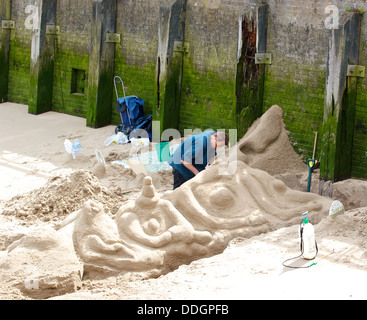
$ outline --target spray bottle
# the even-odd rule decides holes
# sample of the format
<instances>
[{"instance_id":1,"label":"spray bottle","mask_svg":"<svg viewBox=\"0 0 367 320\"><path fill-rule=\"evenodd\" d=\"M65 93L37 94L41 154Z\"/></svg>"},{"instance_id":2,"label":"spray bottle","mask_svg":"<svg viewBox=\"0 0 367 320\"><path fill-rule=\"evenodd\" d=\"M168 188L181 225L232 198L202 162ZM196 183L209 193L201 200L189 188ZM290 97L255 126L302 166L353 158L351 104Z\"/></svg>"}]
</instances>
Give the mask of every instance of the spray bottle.
<instances>
[{"instance_id":1,"label":"spray bottle","mask_svg":"<svg viewBox=\"0 0 367 320\"><path fill-rule=\"evenodd\" d=\"M308 216L308 212L304 212L302 216L302 222L300 226L300 233L301 249L302 255L304 259L311 260L315 258L318 252L315 238L315 234L313 225L309 222Z\"/></svg>"}]
</instances>

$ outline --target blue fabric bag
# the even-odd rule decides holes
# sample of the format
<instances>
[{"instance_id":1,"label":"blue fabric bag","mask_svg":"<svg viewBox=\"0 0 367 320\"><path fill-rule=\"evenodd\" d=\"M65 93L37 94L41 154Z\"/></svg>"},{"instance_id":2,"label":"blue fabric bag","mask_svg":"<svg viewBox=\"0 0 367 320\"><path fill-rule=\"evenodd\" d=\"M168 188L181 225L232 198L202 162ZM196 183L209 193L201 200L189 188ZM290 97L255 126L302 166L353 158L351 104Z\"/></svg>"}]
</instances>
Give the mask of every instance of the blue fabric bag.
<instances>
[{"instance_id":1,"label":"blue fabric bag","mask_svg":"<svg viewBox=\"0 0 367 320\"><path fill-rule=\"evenodd\" d=\"M144 112L143 108L144 104L144 100L141 99L135 96L129 96L125 98L119 98L116 106L116 110L120 113L120 116L122 121L122 125L129 126L134 126L137 120L144 116Z\"/></svg>"}]
</instances>

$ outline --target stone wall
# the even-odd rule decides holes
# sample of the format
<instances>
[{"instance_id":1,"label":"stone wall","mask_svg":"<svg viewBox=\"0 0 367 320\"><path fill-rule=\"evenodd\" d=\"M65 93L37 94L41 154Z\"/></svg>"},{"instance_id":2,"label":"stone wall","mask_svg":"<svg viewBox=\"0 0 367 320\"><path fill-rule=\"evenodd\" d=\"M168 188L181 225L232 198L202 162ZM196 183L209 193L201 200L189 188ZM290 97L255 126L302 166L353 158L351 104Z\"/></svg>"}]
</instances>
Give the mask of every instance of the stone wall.
<instances>
[{"instance_id":1,"label":"stone wall","mask_svg":"<svg viewBox=\"0 0 367 320\"><path fill-rule=\"evenodd\" d=\"M236 128L236 100L235 93L237 44L238 36L238 17L241 9L231 6L230 1L220 6L220 1L188 1L187 6L185 36L185 40L189 45L189 52L185 55L182 85L182 91L180 119L180 129L195 127L204 130L210 128L216 129L225 128Z\"/></svg>"},{"instance_id":2,"label":"stone wall","mask_svg":"<svg viewBox=\"0 0 367 320\"><path fill-rule=\"evenodd\" d=\"M312 158L315 132L320 133L316 153L316 160L320 158L327 147L322 141L322 130L325 113L326 80L328 61L328 46L332 32L325 27L325 20L334 12L324 10L333 3L339 10L341 16L345 10L349 11L350 4L346 1L281 1L266 1L269 5L269 28L267 46L273 57L273 64L266 69L263 112L274 104L279 104L283 108L286 126L290 133L290 138L296 151L305 158ZM355 126L354 132L352 154L351 176L367 178L366 167L367 162L366 151L366 113L367 109L366 96L366 78L358 78L355 111L355 119L348 119L348 126ZM366 53L367 25L365 13L361 17L361 28L359 60L358 64L366 66ZM356 1L353 7L367 9L364 1ZM336 153L346 152L346 148L342 147ZM330 178L334 178L332 173Z\"/></svg>"},{"instance_id":3,"label":"stone wall","mask_svg":"<svg viewBox=\"0 0 367 320\"><path fill-rule=\"evenodd\" d=\"M15 29L11 31L11 35L9 57L9 68L8 99L11 101L28 104L30 85L30 70L31 48L31 31L25 28L24 24L29 14L25 13L25 5L24 0L13 0L11 3L11 19L16 21L15 25Z\"/></svg>"},{"instance_id":4,"label":"stone wall","mask_svg":"<svg viewBox=\"0 0 367 320\"><path fill-rule=\"evenodd\" d=\"M127 96L136 95L145 101L144 110L146 114L151 114L156 100L156 71L159 13L159 0L153 0L149 1L141 0L134 1L117 1L117 33L122 35L122 39L121 43L116 45L115 66L115 75L119 76L123 79L126 93ZM115 92L112 107L112 119L113 123L119 123L121 120L119 115L115 108L117 98ZM122 85L117 85L119 96L123 96Z\"/></svg>"},{"instance_id":5,"label":"stone wall","mask_svg":"<svg viewBox=\"0 0 367 320\"><path fill-rule=\"evenodd\" d=\"M367 178L367 105L367 77L363 78L359 78L358 81L357 89L356 110L354 128L353 148L352 167L352 176ZM367 65L367 37L366 16L364 16L363 23L359 56L360 60L359 64L365 66Z\"/></svg>"},{"instance_id":6,"label":"stone wall","mask_svg":"<svg viewBox=\"0 0 367 320\"><path fill-rule=\"evenodd\" d=\"M337 66L344 74L348 64L367 65L367 19L365 14L345 12L355 7L367 10L365 0L350 2L342 0L269 0L260 2L255 0L111 0L58 0L55 7L42 6L41 12L49 21L43 21L42 28L54 24L59 28L56 33L40 33L48 47L46 54L41 51L38 64L31 63L37 47L37 33L25 23L32 23L30 6L40 6L43 0L0 0L0 19L15 21L14 29L1 28L1 58L0 99L29 104L32 114L51 110L86 117L88 126L97 127L110 123L118 124L121 118L115 109L116 99L113 76L123 77L127 95L137 95L145 101L145 113L153 113L154 119L161 121L161 130L172 127L178 129L237 129L240 139L253 121L273 105L278 104L283 110L284 121L294 148L304 159L312 158L316 131L318 136L315 158L321 161L321 173L327 179L337 180L349 176L367 178L367 78L346 76L335 80ZM332 53L334 47L351 49L352 39L357 32L351 22L356 14L359 20L360 34L356 42L359 50L357 59L347 52L336 62ZM53 74L47 82L39 69L39 64L53 63ZM257 64L254 56L259 53L271 53L271 64ZM339 10L337 22L329 18L335 13L326 9L333 5ZM110 33L120 35L119 40L108 42L105 36ZM340 23L340 29L327 29L327 21ZM41 106L41 101L49 101L45 91L53 93L49 106ZM118 85L118 95L123 96L121 85ZM50 17L47 10L54 10ZM39 91L44 85L48 90Z\"/></svg>"},{"instance_id":7,"label":"stone wall","mask_svg":"<svg viewBox=\"0 0 367 320\"><path fill-rule=\"evenodd\" d=\"M85 117L87 108L88 73L89 67L89 56L91 27L91 17L92 13L91 0L70 0L66 1L58 1L56 15L56 25L60 26L60 33L56 39L55 61L54 68L53 91L52 110L77 115ZM78 87L72 82L77 80L81 82ZM79 74L79 79L76 78Z\"/></svg>"}]
</instances>

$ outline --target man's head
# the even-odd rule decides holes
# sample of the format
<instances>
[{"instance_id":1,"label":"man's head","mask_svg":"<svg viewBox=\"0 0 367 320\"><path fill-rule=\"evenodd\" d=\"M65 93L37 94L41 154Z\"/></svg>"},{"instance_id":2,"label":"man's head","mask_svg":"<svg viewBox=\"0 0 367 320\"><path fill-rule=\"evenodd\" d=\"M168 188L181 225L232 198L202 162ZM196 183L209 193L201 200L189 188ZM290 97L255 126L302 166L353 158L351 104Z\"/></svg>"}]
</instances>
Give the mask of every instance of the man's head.
<instances>
[{"instance_id":1,"label":"man's head","mask_svg":"<svg viewBox=\"0 0 367 320\"><path fill-rule=\"evenodd\" d=\"M228 135L224 132L215 132L211 137L211 141L212 147L216 149L224 146L224 145L228 146L228 142L229 140Z\"/></svg>"}]
</instances>

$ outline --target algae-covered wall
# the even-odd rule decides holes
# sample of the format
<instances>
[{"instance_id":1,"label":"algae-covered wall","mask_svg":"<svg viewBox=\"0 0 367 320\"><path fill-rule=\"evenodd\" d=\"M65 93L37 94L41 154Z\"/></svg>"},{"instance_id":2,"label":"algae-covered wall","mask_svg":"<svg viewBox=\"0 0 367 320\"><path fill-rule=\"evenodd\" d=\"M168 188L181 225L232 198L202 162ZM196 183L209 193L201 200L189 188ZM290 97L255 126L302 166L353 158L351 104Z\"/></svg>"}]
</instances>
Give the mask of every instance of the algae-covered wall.
<instances>
[{"instance_id":1,"label":"algae-covered wall","mask_svg":"<svg viewBox=\"0 0 367 320\"><path fill-rule=\"evenodd\" d=\"M123 79L126 93L127 96L135 95L144 100L144 112L151 115L156 98L156 71L158 31L159 4L159 0L144 1L146 0L138 0L134 1L117 1L117 23L116 32L122 35L121 43L116 45L115 64L115 75L119 76ZM119 123L121 120L119 115L115 108L117 97L114 91L114 96L112 106L112 123ZM118 96L123 97L122 84L117 84Z\"/></svg>"},{"instance_id":2,"label":"algae-covered wall","mask_svg":"<svg viewBox=\"0 0 367 320\"><path fill-rule=\"evenodd\" d=\"M90 40L91 30L91 17L92 13L91 0L73 0L71 1L58 1L56 12L56 23L60 28L60 33L56 38L55 53L54 74L52 110L85 117L87 108L88 77ZM79 85L75 84L75 80L79 82Z\"/></svg>"},{"instance_id":3,"label":"algae-covered wall","mask_svg":"<svg viewBox=\"0 0 367 320\"><path fill-rule=\"evenodd\" d=\"M358 79L357 91L356 108L354 128L353 146L352 155L352 176L356 177L367 178L367 77ZM361 37L362 39L360 49L360 64L366 67L367 63L367 31L365 27Z\"/></svg>"},{"instance_id":4,"label":"algae-covered wall","mask_svg":"<svg viewBox=\"0 0 367 320\"><path fill-rule=\"evenodd\" d=\"M324 1L320 0L302 1L270 0L266 3L269 5L267 51L273 55L273 63L266 68L263 112L275 103L283 108L285 125L290 134L290 139L295 149L305 160L312 158L316 132L318 136L315 158L321 161L321 175L328 179L337 180L350 176L367 178L366 107L366 78L354 78L357 92L351 93L351 78L345 75L348 64L366 66L367 19L364 13L367 9L365 1ZM355 52L356 47L352 48L352 43L360 31L360 49L355 60L349 52ZM352 10L360 17L360 26L346 27L351 18ZM331 104L327 99L333 95ZM333 54L340 55L340 61ZM339 78L344 72L344 80ZM354 97L356 103L351 105Z\"/></svg>"},{"instance_id":5,"label":"algae-covered wall","mask_svg":"<svg viewBox=\"0 0 367 320\"><path fill-rule=\"evenodd\" d=\"M324 106L327 53L328 33L323 23L326 16L322 10L326 7L318 1L282 1L269 1L269 26L267 49L273 56L273 63L266 68L264 100L264 111L276 103L282 107L284 120L287 128L290 132L290 138L296 151L306 158L312 158L315 133L322 123Z\"/></svg>"},{"instance_id":6,"label":"algae-covered wall","mask_svg":"<svg viewBox=\"0 0 367 320\"><path fill-rule=\"evenodd\" d=\"M28 17L32 15L32 12L26 13L26 9L27 3L23 0L13 0L11 3L11 19L16 21L15 28L11 32L11 36L9 52L9 67L8 100L26 104L28 105L30 85L30 71L31 49L31 41L32 31L24 27Z\"/></svg>"},{"instance_id":7,"label":"algae-covered wall","mask_svg":"<svg viewBox=\"0 0 367 320\"><path fill-rule=\"evenodd\" d=\"M122 76L127 95L137 95L145 101L144 111L161 122L161 130L172 127L183 133L184 129L237 129L240 139L253 121L274 104L278 104L283 110L285 124L293 147L305 160L312 157L316 132L318 136L315 158L321 161L321 172L324 178L335 180L347 176L367 178L367 78L345 76L348 64L367 65L367 6L364 0L350 2L342 0L261 0L59 0L48 9L47 0L0 0L1 21L10 20L16 23L10 28L1 27L1 67L0 87L1 99L28 104L33 114L50 110L86 117L88 126L97 127L108 123L119 124L121 120L115 108L117 99L112 76ZM45 91L40 90L47 77L31 63L40 43L47 43L47 55L40 56L40 63L46 59L53 68L50 77L52 99L49 107L39 106L43 94L48 99ZM38 21L43 31L38 38L34 28L37 15L46 17L51 16L50 21ZM271 62L264 64L255 57L261 53L271 54ZM356 45L359 49L356 59L351 60L349 51L356 53ZM123 95L121 84L118 84L118 97ZM106 35L115 34L112 41L107 41ZM34 88L39 92L35 97Z\"/></svg>"},{"instance_id":8,"label":"algae-covered wall","mask_svg":"<svg viewBox=\"0 0 367 320\"><path fill-rule=\"evenodd\" d=\"M189 45L189 52L185 55L182 82L182 90L180 120L180 129L191 128L199 128L203 130L210 128L214 129L227 128L236 128L236 99L235 92L237 48L238 44L238 18L241 9L231 5L231 0L221 5L220 1L188 1L187 5L185 35L185 40Z\"/></svg>"}]
</instances>

